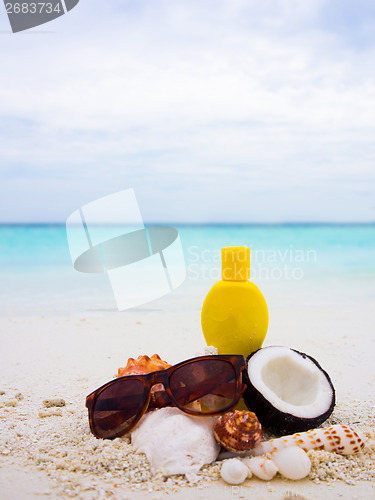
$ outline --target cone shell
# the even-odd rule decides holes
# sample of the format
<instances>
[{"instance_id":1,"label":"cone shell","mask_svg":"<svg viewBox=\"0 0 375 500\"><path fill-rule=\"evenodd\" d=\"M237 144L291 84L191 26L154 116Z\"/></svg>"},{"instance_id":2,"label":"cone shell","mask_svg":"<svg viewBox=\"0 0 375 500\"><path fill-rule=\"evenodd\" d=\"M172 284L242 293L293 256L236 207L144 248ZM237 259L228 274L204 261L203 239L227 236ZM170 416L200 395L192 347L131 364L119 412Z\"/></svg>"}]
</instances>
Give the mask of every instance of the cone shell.
<instances>
[{"instance_id":1,"label":"cone shell","mask_svg":"<svg viewBox=\"0 0 375 500\"><path fill-rule=\"evenodd\" d=\"M165 361L160 358L158 354L155 354L150 357L146 355L140 355L137 359L131 358L128 359L127 364L124 368L119 368L117 377L122 377L128 375L146 374L152 372L166 369L172 366Z\"/></svg>"},{"instance_id":2,"label":"cone shell","mask_svg":"<svg viewBox=\"0 0 375 500\"><path fill-rule=\"evenodd\" d=\"M365 443L360 435L354 429L340 424L327 427L315 429L304 432L265 441L252 450L252 454L257 455L268 453L276 452L282 449L292 446L297 446L306 451L313 449L318 450L323 450L344 455L348 455L358 453L364 448Z\"/></svg>"},{"instance_id":3,"label":"cone shell","mask_svg":"<svg viewBox=\"0 0 375 500\"><path fill-rule=\"evenodd\" d=\"M215 424L214 433L216 440L227 450L240 453L250 450L259 444L263 439L261 425L257 417L253 412L245 411L233 411L225 414L218 418Z\"/></svg>"}]
</instances>

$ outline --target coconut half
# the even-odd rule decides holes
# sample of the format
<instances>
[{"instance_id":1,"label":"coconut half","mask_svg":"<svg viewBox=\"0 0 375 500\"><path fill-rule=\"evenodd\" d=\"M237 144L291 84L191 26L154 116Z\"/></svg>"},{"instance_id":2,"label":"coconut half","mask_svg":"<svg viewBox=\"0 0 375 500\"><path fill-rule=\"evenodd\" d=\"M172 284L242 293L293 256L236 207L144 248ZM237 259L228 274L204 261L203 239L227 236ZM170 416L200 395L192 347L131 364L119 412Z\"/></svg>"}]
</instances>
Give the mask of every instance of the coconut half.
<instances>
[{"instance_id":1,"label":"coconut half","mask_svg":"<svg viewBox=\"0 0 375 500\"><path fill-rule=\"evenodd\" d=\"M246 388L243 398L249 410L254 412L263 426L275 433L283 434L304 431L316 427L326 420L332 412L335 404L335 391L329 376L314 358L298 351L282 346L273 346L260 349L249 356L245 378Z\"/></svg>"}]
</instances>

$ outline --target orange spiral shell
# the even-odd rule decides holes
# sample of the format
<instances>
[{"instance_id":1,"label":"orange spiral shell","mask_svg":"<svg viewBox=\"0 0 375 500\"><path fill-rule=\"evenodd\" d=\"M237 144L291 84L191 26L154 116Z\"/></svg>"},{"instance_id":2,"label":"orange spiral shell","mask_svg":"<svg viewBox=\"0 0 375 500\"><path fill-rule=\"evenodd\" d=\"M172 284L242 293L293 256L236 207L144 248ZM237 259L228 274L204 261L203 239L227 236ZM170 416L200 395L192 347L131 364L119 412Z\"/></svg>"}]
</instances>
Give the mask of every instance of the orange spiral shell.
<instances>
[{"instance_id":1,"label":"orange spiral shell","mask_svg":"<svg viewBox=\"0 0 375 500\"><path fill-rule=\"evenodd\" d=\"M165 361L161 359L158 354L155 354L150 357L146 355L140 355L137 359L129 358L125 367L118 369L117 377L121 377L129 375L145 374L166 369L172 366ZM163 390L163 384L156 384L151 388L151 393Z\"/></svg>"},{"instance_id":2,"label":"orange spiral shell","mask_svg":"<svg viewBox=\"0 0 375 500\"><path fill-rule=\"evenodd\" d=\"M263 439L261 425L257 417L253 412L236 410L227 413L218 418L214 427L214 434L217 441L225 448L230 451L240 453L250 450L259 444Z\"/></svg>"},{"instance_id":3,"label":"orange spiral shell","mask_svg":"<svg viewBox=\"0 0 375 500\"><path fill-rule=\"evenodd\" d=\"M150 357L146 355L139 356L137 359L131 358L128 359L127 364L124 368L119 368L117 377L122 377L127 375L144 374L150 373L156 371L163 370L172 366L160 358L158 354L155 354Z\"/></svg>"}]
</instances>

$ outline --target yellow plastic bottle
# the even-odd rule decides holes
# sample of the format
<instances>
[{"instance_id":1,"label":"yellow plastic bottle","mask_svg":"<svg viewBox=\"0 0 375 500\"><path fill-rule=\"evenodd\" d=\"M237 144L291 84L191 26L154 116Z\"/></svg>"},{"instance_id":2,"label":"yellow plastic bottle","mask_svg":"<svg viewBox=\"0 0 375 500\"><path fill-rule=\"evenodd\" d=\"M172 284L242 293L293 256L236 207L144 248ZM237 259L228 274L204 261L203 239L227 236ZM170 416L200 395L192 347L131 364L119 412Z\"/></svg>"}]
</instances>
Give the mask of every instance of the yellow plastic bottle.
<instances>
[{"instance_id":1,"label":"yellow plastic bottle","mask_svg":"<svg viewBox=\"0 0 375 500\"><path fill-rule=\"evenodd\" d=\"M216 283L209 292L203 304L201 315L201 323L203 332L207 345L215 346L220 354L240 354L247 356L261 347L267 332L269 319L267 304L259 288L250 281L250 249L246 247L227 247L222 249L222 280Z\"/></svg>"}]
</instances>

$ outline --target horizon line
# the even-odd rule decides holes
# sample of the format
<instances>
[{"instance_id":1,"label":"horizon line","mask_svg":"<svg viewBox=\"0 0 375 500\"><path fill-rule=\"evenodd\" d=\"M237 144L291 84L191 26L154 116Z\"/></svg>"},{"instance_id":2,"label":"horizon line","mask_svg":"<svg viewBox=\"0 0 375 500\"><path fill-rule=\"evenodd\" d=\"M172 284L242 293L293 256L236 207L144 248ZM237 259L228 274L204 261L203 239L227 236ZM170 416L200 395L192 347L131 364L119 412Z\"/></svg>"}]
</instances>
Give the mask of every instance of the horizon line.
<instances>
[{"instance_id":1,"label":"horizon line","mask_svg":"<svg viewBox=\"0 0 375 500\"><path fill-rule=\"evenodd\" d=\"M145 221L144 226L162 226L166 225L171 226L326 226L339 225L343 226L358 225L375 225L375 221L298 221L270 222L175 222L153 222ZM66 226L65 222L18 222L0 222L0 227L3 226ZM127 223L99 223L95 225L109 226L122 225Z\"/></svg>"}]
</instances>

